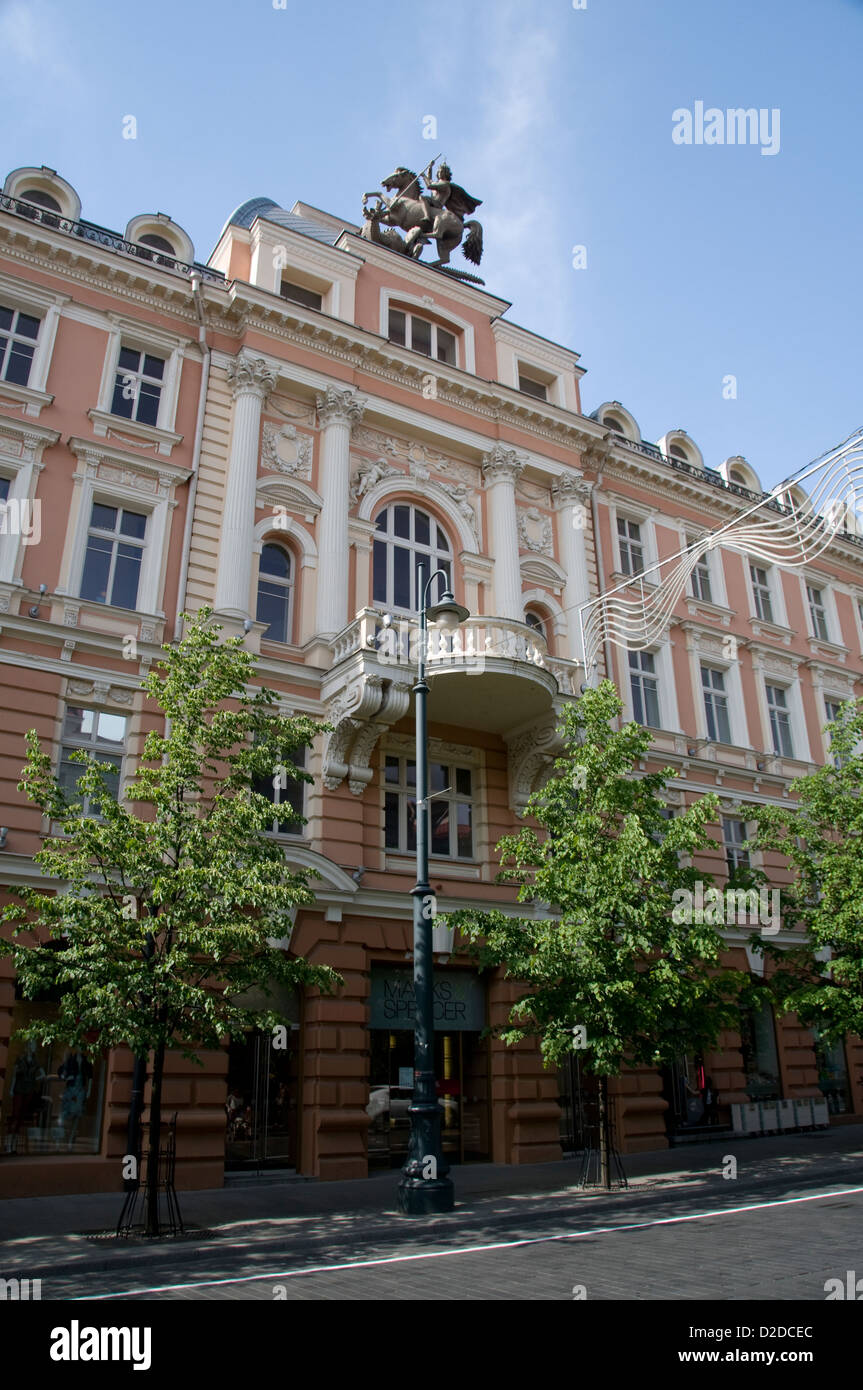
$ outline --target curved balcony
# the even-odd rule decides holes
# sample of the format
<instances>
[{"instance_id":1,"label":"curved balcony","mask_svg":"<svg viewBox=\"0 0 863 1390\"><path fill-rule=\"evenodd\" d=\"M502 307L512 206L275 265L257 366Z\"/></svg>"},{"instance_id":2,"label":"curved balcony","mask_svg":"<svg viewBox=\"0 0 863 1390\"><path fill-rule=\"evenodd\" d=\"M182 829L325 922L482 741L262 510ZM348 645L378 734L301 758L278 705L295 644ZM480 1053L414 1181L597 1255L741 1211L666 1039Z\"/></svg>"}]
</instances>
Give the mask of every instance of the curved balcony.
<instances>
[{"instance_id":1,"label":"curved balcony","mask_svg":"<svg viewBox=\"0 0 863 1390\"><path fill-rule=\"evenodd\" d=\"M583 673L577 663L549 656L545 638L526 623L493 617L472 617L452 635L429 629L426 667L430 685L429 718L437 722L504 733L548 712L559 696L577 696ZM332 699L347 686L363 680L402 690L415 682L420 635L417 623L402 619L386 624L382 615L367 608L332 642L333 664L324 680L324 698Z\"/></svg>"}]
</instances>

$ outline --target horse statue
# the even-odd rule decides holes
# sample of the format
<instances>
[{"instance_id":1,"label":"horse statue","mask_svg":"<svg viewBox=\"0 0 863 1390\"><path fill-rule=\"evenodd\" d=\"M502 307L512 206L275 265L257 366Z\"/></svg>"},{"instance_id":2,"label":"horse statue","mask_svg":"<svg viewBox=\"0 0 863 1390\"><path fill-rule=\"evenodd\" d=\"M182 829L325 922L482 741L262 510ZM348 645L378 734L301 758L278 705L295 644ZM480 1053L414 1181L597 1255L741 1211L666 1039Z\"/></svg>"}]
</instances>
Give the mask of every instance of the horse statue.
<instances>
[{"instance_id":1,"label":"horse statue","mask_svg":"<svg viewBox=\"0 0 863 1390\"><path fill-rule=\"evenodd\" d=\"M446 268L453 274L473 279L449 266L450 254L461 245L464 257L477 266L481 261L483 242L482 226L478 221L466 219L481 203L451 181L451 170L444 162L439 166L436 179L432 178L433 160L421 175L400 165L382 181L382 187L394 196L374 192L363 196L363 237L418 259L427 243L435 241L439 259L428 264L438 268ZM371 208L368 201L377 198L377 205ZM405 232L403 239L395 228Z\"/></svg>"}]
</instances>

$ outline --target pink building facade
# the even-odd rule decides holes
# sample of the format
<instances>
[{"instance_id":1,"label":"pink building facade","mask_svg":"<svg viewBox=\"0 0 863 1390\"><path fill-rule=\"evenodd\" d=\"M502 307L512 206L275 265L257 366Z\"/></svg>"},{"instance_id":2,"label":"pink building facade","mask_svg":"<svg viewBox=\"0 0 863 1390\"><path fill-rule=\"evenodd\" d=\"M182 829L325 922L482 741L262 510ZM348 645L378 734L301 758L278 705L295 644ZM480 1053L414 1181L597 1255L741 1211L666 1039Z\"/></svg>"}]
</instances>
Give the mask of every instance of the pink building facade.
<instances>
[{"instance_id":1,"label":"pink building facade","mask_svg":"<svg viewBox=\"0 0 863 1390\"><path fill-rule=\"evenodd\" d=\"M315 905L285 924L292 950L337 967L346 981L338 996L284 1000L292 1046L276 1061L258 1038L206 1057L202 1070L172 1058L168 1106L177 1110L181 1184L219 1185L227 1168L284 1166L321 1179L359 1176L403 1157L412 1060L411 935L413 738L410 633L417 559L445 569L470 614L457 658L431 658L432 878L441 911L471 904L512 906L512 893L496 884L495 848L549 768L560 709L607 665L632 716L654 728L656 757L679 768L676 799L718 789L724 808L711 870L741 854L743 801L785 799L791 779L827 756L822 731L832 704L861 691L863 548L840 538L809 575L774 572L713 550L653 652L606 650L597 671L585 671L579 615L590 601L750 504L761 484L742 458L707 470L691 437L678 430L649 445L619 401L583 413L580 357L509 322L507 301L362 238L357 226L307 206L252 198L231 217L205 265L178 224L162 215L134 217L122 237L84 223L75 191L50 169L10 173L0 205L0 473L20 521L40 515L41 533L0 535L0 598L7 720L2 735L3 884L39 881L32 857L46 829L16 790L26 729L35 725L63 766L64 750L87 745L116 758L121 787L145 732L136 684L183 609L208 605L259 654L260 679L279 692L284 711L308 713L333 725L309 754L310 785L283 794L306 824L272 823L290 862L319 871ZM437 1049L446 1147L454 1161L537 1162L579 1146L589 1086L574 1064L564 1077L545 1071L534 1047L506 1048L482 1032L505 1019L513 987L467 970L440 933L436 975ZM29 1056L9 1037L28 1010L8 972L0 977L0 1192L118 1188L130 1086L131 1058L112 1053L88 1073L77 1058ZM858 1041L828 1055L793 1019L744 1022L713 1058L685 1058L668 1074L630 1071L616 1083L618 1133L623 1150L659 1147L698 1131L698 1079L711 1073L727 1118L734 1102L828 1097L832 1123L863 1113ZM745 932L729 931L729 958L746 963Z\"/></svg>"}]
</instances>

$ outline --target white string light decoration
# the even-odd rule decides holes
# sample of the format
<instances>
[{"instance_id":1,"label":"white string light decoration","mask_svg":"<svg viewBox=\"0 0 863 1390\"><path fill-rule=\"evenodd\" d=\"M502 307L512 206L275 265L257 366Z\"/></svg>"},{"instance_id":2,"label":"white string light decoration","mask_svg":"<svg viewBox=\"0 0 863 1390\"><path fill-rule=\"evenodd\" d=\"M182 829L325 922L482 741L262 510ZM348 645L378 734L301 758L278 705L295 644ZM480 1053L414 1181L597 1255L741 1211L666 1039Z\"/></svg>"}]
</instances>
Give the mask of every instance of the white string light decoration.
<instances>
[{"instance_id":1,"label":"white string light decoration","mask_svg":"<svg viewBox=\"0 0 863 1390\"><path fill-rule=\"evenodd\" d=\"M704 534L690 546L648 567L581 607L580 616L583 655L587 674L596 668L603 642L635 651L653 646L661 639L700 559L709 551L721 547L783 568L800 569L811 564L830 546L837 534L863 534L863 518L858 516L857 503L863 496L863 427L839 445L807 465L720 529ZM791 494L798 489L805 493L799 504ZM637 597L624 596L637 587Z\"/></svg>"}]
</instances>

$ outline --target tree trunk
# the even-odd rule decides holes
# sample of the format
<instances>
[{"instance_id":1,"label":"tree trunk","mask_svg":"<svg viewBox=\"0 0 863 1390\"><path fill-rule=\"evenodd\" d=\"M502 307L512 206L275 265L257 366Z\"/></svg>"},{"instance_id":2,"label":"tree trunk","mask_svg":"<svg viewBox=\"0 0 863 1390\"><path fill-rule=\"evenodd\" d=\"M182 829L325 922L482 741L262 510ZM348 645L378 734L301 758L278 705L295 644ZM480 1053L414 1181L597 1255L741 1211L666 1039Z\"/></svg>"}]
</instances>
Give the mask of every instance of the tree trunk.
<instances>
[{"instance_id":1,"label":"tree trunk","mask_svg":"<svg viewBox=\"0 0 863 1390\"><path fill-rule=\"evenodd\" d=\"M610 1190L611 1186L611 1167L608 1080L606 1075L600 1077L598 1096L599 1140L600 1166L600 1181L603 1188Z\"/></svg>"},{"instance_id":2,"label":"tree trunk","mask_svg":"<svg viewBox=\"0 0 863 1390\"><path fill-rule=\"evenodd\" d=\"M162 1086L166 1047L164 1041L154 1050L149 1121L146 1203L146 1227L145 1234L150 1237L155 1237L160 1235L159 1212L159 1164Z\"/></svg>"}]
</instances>

